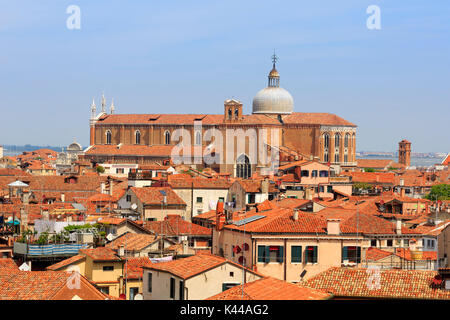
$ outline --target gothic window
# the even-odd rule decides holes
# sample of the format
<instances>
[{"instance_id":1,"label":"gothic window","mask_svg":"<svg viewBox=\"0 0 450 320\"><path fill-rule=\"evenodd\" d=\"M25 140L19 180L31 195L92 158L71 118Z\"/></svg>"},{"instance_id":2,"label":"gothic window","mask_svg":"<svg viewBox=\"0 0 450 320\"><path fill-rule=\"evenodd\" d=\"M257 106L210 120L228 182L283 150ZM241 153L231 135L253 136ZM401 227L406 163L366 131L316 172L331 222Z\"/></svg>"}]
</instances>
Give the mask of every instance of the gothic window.
<instances>
[{"instance_id":1,"label":"gothic window","mask_svg":"<svg viewBox=\"0 0 450 320\"><path fill-rule=\"evenodd\" d=\"M350 135L348 133L345 135L344 146L346 148L348 148L349 144Z\"/></svg>"},{"instance_id":2,"label":"gothic window","mask_svg":"<svg viewBox=\"0 0 450 320\"><path fill-rule=\"evenodd\" d=\"M201 141L202 137L201 139L201 134L200 132L196 132L195 137L195 144L197 145L201 145Z\"/></svg>"},{"instance_id":3,"label":"gothic window","mask_svg":"<svg viewBox=\"0 0 450 320\"><path fill-rule=\"evenodd\" d=\"M111 144L111 132L109 129L106 133L106 144Z\"/></svg>"},{"instance_id":4,"label":"gothic window","mask_svg":"<svg viewBox=\"0 0 450 320\"><path fill-rule=\"evenodd\" d=\"M165 140L165 144L168 145L170 144L170 134L167 130L164 134Z\"/></svg>"},{"instance_id":5,"label":"gothic window","mask_svg":"<svg viewBox=\"0 0 450 320\"><path fill-rule=\"evenodd\" d=\"M340 147L340 134L336 134L335 137L335 147L338 148Z\"/></svg>"},{"instance_id":6,"label":"gothic window","mask_svg":"<svg viewBox=\"0 0 450 320\"><path fill-rule=\"evenodd\" d=\"M239 113L238 109L235 109L235 117L237 120Z\"/></svg>"},{"instance_id":7,"label":"gothic window","mask_svg":"<svg viewBox=\"0 0 450 320\"><path fill-rule=\"evenodd\" d=\"M138 129L135 133L135 144L140 144L141 140L141 134L139 130Z\"/></svg>"},{"instance_id":8,"label":"gothic window","mask_svg":"<svg viewBox=\"0 0 450 320\"><path fill-rule=\"evenodd\" d=\"M329 162L329 156L328 152L329 148L330 137L328 133L325 133L323 137L324 139L324 162Z\"/></svg>"},{"instance_id":9,"label":"gothic window","mask_svg":"<svg viewBox=\"0 0 450 320\"><path fill-rule=\"evenodd\" d=\"M247 156L243 154L238 157L236 167L236 177L247 179L251 177L251 167L249 159Z\"/></svg>"},{"instance_id":10,"label":"gothic window","mask_svg":"<svg viewBox=\"0 0 450 320\"><path fill-rule=\"evenodd\" d=\"M330 138L328 133L325 133L324 136L324 147L327 148L329 147L329 138Z\"/></svg>"},{"instance_id":11,"label":"gothic window","mask_svg":"<svg viewBox=\"0 0 450 320\"><path fill-rule=\"evenodd\" d=\"M231 119L232 117L232 110L230 109L228 109L228 118Z\"/></svg>"}]
</instances>

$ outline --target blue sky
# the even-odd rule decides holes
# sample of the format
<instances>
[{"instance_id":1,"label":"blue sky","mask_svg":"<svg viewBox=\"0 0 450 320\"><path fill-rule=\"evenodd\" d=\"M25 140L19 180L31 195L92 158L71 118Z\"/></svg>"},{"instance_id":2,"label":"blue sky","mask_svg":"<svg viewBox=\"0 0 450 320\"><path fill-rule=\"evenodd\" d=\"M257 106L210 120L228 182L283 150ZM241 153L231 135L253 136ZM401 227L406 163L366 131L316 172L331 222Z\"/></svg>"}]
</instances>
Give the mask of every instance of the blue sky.
<instances>
[{"instance_id":1,"label":"blue sky","mask_svg":"<svg viewBox=\"0 0 450 320\"><path fill-rule=\"evenodd\" d=\"M233 97L242 101L245 113L250 113L253 96L266 85L274 48L279 58L277 68L281 75L281 85L293 94L296 112L325 112L334 113L358 125L357 150L396 150L400 139L411 140L413 152L449 152L450 148L448 133L450 113L450 2L445 0L351 1L211 1L112 1L61 1L12 1L0 0L0 105L1 111L0 144L15 144L68 145L74 139L86 146L89 141L89 119L91 102L94 97L98 106L103 91L109 105L113 97L117 113L223 113L223 100ZM69 30L66 26L68 5L78 5L81 10L81 30ZM366 7L377 4L381 10L381 30L368 30Z\"/></svg>"}]
</instances>

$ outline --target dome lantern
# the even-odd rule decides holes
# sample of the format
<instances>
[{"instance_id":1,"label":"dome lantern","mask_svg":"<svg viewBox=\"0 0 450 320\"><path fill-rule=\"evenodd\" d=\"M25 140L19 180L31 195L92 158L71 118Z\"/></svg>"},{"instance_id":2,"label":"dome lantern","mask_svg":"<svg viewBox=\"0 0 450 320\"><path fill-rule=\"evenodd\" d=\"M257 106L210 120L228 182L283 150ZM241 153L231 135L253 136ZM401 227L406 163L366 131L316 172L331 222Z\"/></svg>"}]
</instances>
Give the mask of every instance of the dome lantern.
<instances>
[{"instance_id":1,"label":"dome lantern","mask_svg":"<svg viewBox=\"0 0 450 320\"><path fill-rule=\"evenodd\" d=\"M268 87L261 90L257 93L253 100L253 114L291 114L293 111L293 107L294 103L291 94L286 90L280 87L280 76L276 68L276 64L278 57L274 54L272 57L273 67L269 74L268 79Z\"/></svg>"}]
</instances>

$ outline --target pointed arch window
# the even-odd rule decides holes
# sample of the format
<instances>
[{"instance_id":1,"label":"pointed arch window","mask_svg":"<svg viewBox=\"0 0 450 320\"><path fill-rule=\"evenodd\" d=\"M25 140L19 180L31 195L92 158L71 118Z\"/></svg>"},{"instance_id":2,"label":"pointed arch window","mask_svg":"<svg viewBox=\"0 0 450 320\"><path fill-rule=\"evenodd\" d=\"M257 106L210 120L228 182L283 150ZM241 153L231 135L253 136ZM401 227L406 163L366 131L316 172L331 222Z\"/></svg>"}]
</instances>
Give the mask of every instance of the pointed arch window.
<instances>
[{"instance_id":1,"label":"pointed arch window","mask_svg":"<svg viewBox=\"0 0 450 320\"><path fill-rule=\"evenodd\" d=\"M167 130L164 134L165 142L166 145L169 145L170 143L170 134Z\"/></svg>"},{"instance_id":2,"label":"pointed arch window","mask_svg":"<svg viewBox=\"0 0 450 320\"><path fill-rule=\"evenodd\" d=\"M344 147L347 148L348 148L349 144L350 136L348 133L346 133L344 141Z\"/></svg>"},{"instance_id":3,"label":"pointed arch window","mask_svg":"<svg viewBox=\"0 0 450 320\"><path fill-rule=\"evenodd\" d=\"M323 136L324 142L324 162L329 162L329 151L330 135L327 133L326 132Z\"/></svg>"},{"instance_id":4,"label":"pointed arch window","mask_svg":"<svg viewBox=\"0 0 450 320\"><path fill-rule=\"evenodd\" d=\"M106 132L106 144L111 144L112 134L111 136L111 132L112 131L108 130Z\"/></svg>"},{"instance_id":5,"label":"pointed arch window","mask_svg":"<svg viewBox=\"0 0 450 320\"><path fill-rule=\"evenodd\" d=\"M338 148L340 147L340 138L341 138L340 134L336 134L335 137L335 147Z\"/></svg>"},{"instance_id":6,"label":"pointed arch window","mask_svg":"<svg viewBox=\"0 0 450 320\"><path fill-rule=\"evenodd\" d=\"M335 135L335 144L334 157L334 161L335 163L339 163L340 161L340 147L341 137L339 133L338 133L336 134Z\"/></svg>"},{"instance_id":7,"label":"pointed arch window","mask_svg":"<svg viewBox=\"0 0 450 320\"><path fill-rule=\"evenodd\" d=\"M202 141L201 133L198 130L195 135L195 144L197 145L201 145Z\"/></svg>"},{"instance_id":8,"label":"pointed arch window","mask_svg":"<svg viewBox=\"0 0 450 320\"><path fill-rule=\"evenodd\" d=\"M251 165L248 157L244 154L242 154L237 158L236 165L236 177L247 179L251 177Z\"/></svg>"},{"instance_id":9,"label":"pointed arch window","mask_svg":"<svg viewBox=\"0 0 450 320\"><path fill-rule=\"evenodd\" d=\"M328 133L325 133L324 136L324 146L325 148L329 148L329 143L330 137Z\"/></svg>"},{"instance_id":10,"label":"pointed arch window","mask_svg":"<svg viewBox=\"0 0 450 320\"><path fill-rule=\"evenodd\" d=\"M140 144L141 142L141 134L139 130L136 130L135 133L135 144Z\"/></svg>"}]
</instances>

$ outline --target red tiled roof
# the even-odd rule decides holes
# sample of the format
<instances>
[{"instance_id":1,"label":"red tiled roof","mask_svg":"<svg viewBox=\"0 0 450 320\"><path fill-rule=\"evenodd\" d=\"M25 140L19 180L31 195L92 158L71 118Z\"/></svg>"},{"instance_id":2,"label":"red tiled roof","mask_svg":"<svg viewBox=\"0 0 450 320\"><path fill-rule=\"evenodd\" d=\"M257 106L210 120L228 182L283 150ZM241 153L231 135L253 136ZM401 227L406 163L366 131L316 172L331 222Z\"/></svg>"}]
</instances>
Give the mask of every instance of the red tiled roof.
<instances>
[{"instance_id":1,"label":"red tiled roof","mask_svg":"<svg viewBox=\"0 0 450 320\"><path fill-rule=\"evenodd\" d=\"M110 248L114 250L118 250L122 245L126 251L139 251L143 249L153 243L156 239L155 235L145 234L125 233L115 239L111 242L105 245L105 247Z\"/></svg>"},{"instance_id":2,"label":"red tiled roof","mask_svg":"<svg viewBox=\"0 0 450 320\"><path fill-rule=\"evenodd\" d=\"M85 300L105 300L106 296L96 289L87 279L80 275L80 289L71 289L66 285L70 282L71 273L54 271L12 271L10 272L0 271L0 300L70 300L76 295Z\"/></svg>"},{"instance_id":3,"label":"red tiled roof","mask_svg":"<svg viewBox=\"0 0 450 320\"><path fill-rule=\"evenodd\" d=\"M270 277L266 277L261 279L241 285L236 286L209 298L206 300L286 300L322 300L331 298L332 295L324 291L310 288L290 283Z\"/></svg>"},{"instance_id":4,"label":"red tiled roof","mask_svg":"<svg viewBox=\"0 0 450 320\"><path fill-rule=\"evenodd\" d=\"M393 255L393 253L373 247L371 247L367 249L366 254L366 260L369 261L377 261L379 260L387 257Z\"/></svg>"},{"instance_id":5,"label":"red tiled roof","mask_svg":"<svg viewBox=\"0 0 450 320\"><path fill-rule=\"evenodd\" d=\"M342 175L344 176L348 176L352 177L352 182L366 183L385 184L394 184L395 178L395 174L392 172L343 172Z\"/></svg>"},{"instance_id":6,"label":"red tiled roof","mask_svg":"<svg viewBox=\"0 0 450 320\"><path fill-rule=\"evenodd\" d=\"M222 257L206 253L201 253L203 254L199 254L185 258L164 262L156 263L147 268L149 269L159 271L163 271L168 272L176 276L186 280L192 277L209 270L222 265L228 263L238 266L242 269L242 266L235 263ZM258 273L246 268L247 272L258 274Z\"/></svg>"},{"instance_id":7,"label":"red tiled roof","mask_svg":"<svg viewBox=\"0 0 450 320\"><path fill-rule=\"evenodd\" d=\"M123 261L119 256L117 256L115 251L109 248L101 247L96 247L98 248L90 249L81 249L79 250L79 254L88 256L91 258L95 261L109 261L113 262L118 261L118 262Z\"/></svg>"},{"instance_id":8,"label":"red tiled roof","mask_svg":"<svg viewBox=\"0 0 450 320\"><path fill-rule=\"evenodd\" d=\"M148 267L152 266L152 263L149 257L135 257L131 258L127 258L126 260L126 264L124 264L124 270L125 278L129 280L136 279L142 279L143 277L143 267Z\"/></svg>"},{"instance_id":9,"label":"red tiled roof","mask_svg":"<svg viewBox=\"0 0 450 320\"><path fill-rule=\"evenodd\" d=\"M406 167L405 165L401 164L389 159L358 159L356 160L357 164L357 167L361 168L386 169L391 167L397 169L401 169Z\"/></svg>"},{"instance_id":10,"label":"red tiled roof","mask_svg":"<svg viewBox=\"0 0 450 320\"><path fill-rule=\"evenodd\" d=\"M306 124L327 125L336 125L356 127L356 125L334 114L326 113L301 113L295 112L291 114L283 117L283 123L288 124Z\"/></svg>"},{"instance_id":11,"label":"red tiled roof","mask_svg":"<svg viewBox=\"0 0 450 320\"><path fill-rule=\"evenodd\" d=\"M55 264L51 265L46 268L47 270L56 271L72 264L83 260L85 259L85 256L80 254L77 255L61 261Z\"/></svg>"},{"instance_id":12,"label":"red tiled roof","mask_svg":"<svg viewBox=\"0 0 450 320\"><path fill-rule=\"evenodd\" d=\"M170 175L168 179L169 185L174 189L185 189L189 188L200 189L227 189L231 186L231 182L226 179L220 178L208 178L194 177L196 178L190 177L180 178L178 174L176 175Z\"/></svg>"},{"instance_id":13,"label":"red tiled roof","mask_svg":"<svg viewBox=\"0 0 450 320\"><path fill-rule=\"evenodd\" d=\"M372 298L393 299L450 299L450 291L441 289L435 289L430 286L437 272L433 271L405 270L373 269L333 267L321 273L306 281L306 285L310 287L326 291L337 297ZM372 281L374 278L374 271L379 275L379 286Z\"/></svg>"},{"instance_id":14,"label":"red tiled roof","mask_svg":"<svg viewBox=\"0 0 450 320\"><path fill-rule=\"evenodd\" d=\"M167 236L188 235L207 236L211 236L211 229L202 226L183 220L180 216L176 215L169 215L162 221L148 221L144 222L144 227L149 230L155 233L159 234L163 234Z\"/></svg>"},{"instance_id":15,"label":"red tiled roof","mask_svg":"<svg viewBox=\"0 0 450 320\"><path fill-rule=\"evenodd\" d=\"M166 194L166 205L179 205L184 206L187 204L169 187L145 187L141 188L135 187L130 188L136 195L139 200L145 205L161 205L164 198L160 191L164 191Z\"/></svg>"},{"instance_id":16,"label":"red tiled roof","mask_svg":"<svg viewBox=\"0 0 450 320\"><path fill-rule=\"evenodd\" d=\"M14 261L13 259L7 258L0 258L0 270L4 269L9 270L19 270L18 266Z\"/></svg>"}]
</instances>

